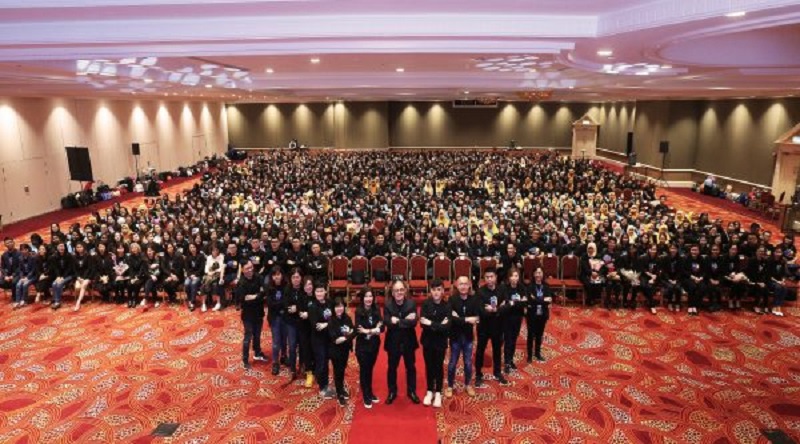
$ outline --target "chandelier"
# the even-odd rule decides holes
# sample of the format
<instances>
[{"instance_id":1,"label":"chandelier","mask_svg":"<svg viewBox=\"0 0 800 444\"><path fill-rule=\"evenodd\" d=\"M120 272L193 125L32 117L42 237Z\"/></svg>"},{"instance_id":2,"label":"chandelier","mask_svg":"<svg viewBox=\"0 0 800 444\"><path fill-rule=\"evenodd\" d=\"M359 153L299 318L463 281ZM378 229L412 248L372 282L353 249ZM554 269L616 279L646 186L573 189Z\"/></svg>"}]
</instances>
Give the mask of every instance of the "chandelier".
<instances>
[{"instance_id":1,"label":"chandelier","mask_svg":"<svg viewBox=\"0 0 800 444\"><path fill-rule=\"evenodd\" d=\"M516 93L519 97L527 101L536 102L550 99L553 95L553 90L546 90L541 89L537 90L523 91Z\"/></svg>"}]
</instances>

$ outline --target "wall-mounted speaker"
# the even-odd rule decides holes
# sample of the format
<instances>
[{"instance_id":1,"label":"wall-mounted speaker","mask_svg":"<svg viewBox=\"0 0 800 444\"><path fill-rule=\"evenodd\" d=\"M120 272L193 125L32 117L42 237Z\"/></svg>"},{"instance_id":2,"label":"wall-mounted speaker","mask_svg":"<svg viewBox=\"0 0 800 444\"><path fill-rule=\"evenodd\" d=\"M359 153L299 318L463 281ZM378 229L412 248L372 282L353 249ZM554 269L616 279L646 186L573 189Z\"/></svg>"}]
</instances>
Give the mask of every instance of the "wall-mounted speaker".
<instances>
[{"instance_id":1,"label":"wall-mounted speaker","mask_svg":"<svg viewBox=\"0 0 800 444\"><path fill-rule=\"evenodd\" d=\"M140 154L140 144L138 143L132 143L132 154L135 156L139 156Z\"/></svg>"},{"instance_id":2,"label":"wall-mounted speaker","mask_svg":"<svg viewBox=\"0 0 800 444\"><path fill-rule=\"evenodd\" d=\"M633 132L628 132L627 134L626 151L626 155L630 155L633 151Z\"/></svg>"},{"instance_id":3,"label":"wall-mounted speaker","mask_svg":"<svg viewBox=\"0 0 800 444\"><path fill-rule=\"evenodd\" d=\"M661 141L659 147L659 152L665 154L669 152L669 141Z\"/></svg>"}]
</instances>

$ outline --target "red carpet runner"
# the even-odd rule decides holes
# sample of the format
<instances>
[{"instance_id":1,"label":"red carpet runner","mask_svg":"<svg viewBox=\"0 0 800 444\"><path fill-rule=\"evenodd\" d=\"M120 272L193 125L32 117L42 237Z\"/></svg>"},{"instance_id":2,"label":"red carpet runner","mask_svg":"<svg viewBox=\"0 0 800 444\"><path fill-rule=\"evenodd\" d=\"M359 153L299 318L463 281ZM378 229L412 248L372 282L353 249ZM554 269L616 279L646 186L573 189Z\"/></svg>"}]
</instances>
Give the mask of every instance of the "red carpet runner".
<instances>
[{"instance_id":1,"label":"red carpet runner","mask_svg":"<svg viewBox=\"0 0 800 444\"><path fill-rule=\"evenodd\" d=\"M433 443L437 442L437 424L436 409L412 404L406 395L406 378L402 360L398 369L398 398L391 406L384 405L388 393L387 382L387 354L381 350L375 369L373 389L382 402L369 410L364 407L360 397L353 397L356 407L348 442L354 444L365 444L384 443L388 444ZM421 400L426 392L425 371L424 362L420 348L416 355L417 383L417 394ZM353 367L350 372L358 374L358 367Z\"/></svg>"}]
</instances>

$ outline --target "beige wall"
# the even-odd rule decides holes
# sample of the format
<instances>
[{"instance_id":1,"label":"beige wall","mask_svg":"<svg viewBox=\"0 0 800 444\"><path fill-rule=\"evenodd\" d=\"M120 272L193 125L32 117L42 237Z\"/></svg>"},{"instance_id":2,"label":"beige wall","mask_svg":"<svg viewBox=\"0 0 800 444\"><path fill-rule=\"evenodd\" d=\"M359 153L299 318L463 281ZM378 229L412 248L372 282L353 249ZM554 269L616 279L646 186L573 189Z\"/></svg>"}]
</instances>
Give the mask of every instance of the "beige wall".
<instances>
[{"instance_id":1,"label":"beige wall","mask_svg":"<svg viewBox=\"0 0 800 444\"><path fill-rule=\"evenodd\" d=\"M627 144L627 133L633 131L636 112L636 102L615 102L613 103L605 103L594 108L592 116L596 119L600 126L598 146L610 150L620 153L625 153Z\"/></svg>"},{"instance_id":2,"label":"beige wall","mask_svg":"<svg viewBox=\"0 0 800 444\"><path fill-rule=\"evenodd\" d=\"M580 103L544 103L502 102L495 108L453 108L451 102L389 102L389 139L391 147L469 147L473 146L500 147L506 146L511 139L515 140L519 146L556 147L570 146L572 138L572 123L588 112L596 113L599 105Z\"/></svg>"},{"instance_id":3,"label":"beige wall","mask_svg":"<svg viewBox=\"0 0 800 444\"><path fill-rule=\"evenodd\" d=\"M160 171L192 164L208 155L224 152L227 144L227 131L223 104L208 102L158 101L137 101L54 98L0 98L0 206L4 222L23 219L59 208L61 197L70 192L78 191L80 183L70 181L65 150L65 146L84 146L89 148L95 182L101 180L114 186L119 178L135 174L134 159L131 152L131 142L141 143L140 169L151 166Z\"/></svg>"},{"instance_id":4,"label":"beige wall","mask_svg":"<svg viewBox=\"0 0 800 444\"><path fill-rule=\"evenodd\" d=\"M387 102L339 102L333 103L278 104L231 104L226 107L230 141L235 147L250 148L262 148L285 147L292 138L297 138L300 143L313 147L357 148L383 148L388 146Z\"/></svg>"}]
</instances>

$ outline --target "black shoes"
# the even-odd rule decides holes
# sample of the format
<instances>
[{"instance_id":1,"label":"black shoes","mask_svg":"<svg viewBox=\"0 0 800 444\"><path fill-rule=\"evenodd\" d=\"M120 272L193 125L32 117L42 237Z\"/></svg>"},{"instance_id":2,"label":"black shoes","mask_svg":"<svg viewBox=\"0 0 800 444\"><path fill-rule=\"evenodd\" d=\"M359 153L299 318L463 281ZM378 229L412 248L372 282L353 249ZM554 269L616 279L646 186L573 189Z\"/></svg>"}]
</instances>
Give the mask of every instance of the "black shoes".
<instances>
[{"instance_id":1,"label":"black shoes","mask_svg":"<svg viewBox=\"0 0 800 444\"><path fill-rule=\"evenodd\" d=\"M536 356L537 361L541 362L545 362L545 358L544 358L541 356Z\"/></svg>"},{"instance_id":2,"label":"black shoes","mask_svg":"<svg viewBox=\"0 0 800 444\"><path fill-rule=\"evenodd\" d=\"M474 386L476 388L484 388L483 379L482 375L478 375L476 378Z\"/></svg>"},{"instance_id":3,"label":"black shoes","mask_svg":"<svg viewBox=\"0 0 800 444\"><path fill-rule=\"evenodd\" d=\"M407 394L409 398L413 404L419 404L420 402L420 400L416 394L417 393L411 392Z\"/></svg>"},{"instance_id":4,"label":"black shoes","mask_svg":"<svg viewBox=\"0 0 800 444\"><path fill-rule=\"evenodd\" d=\"M390 392L386 400L386 405L391 405L396 400L397 396L397 394L392 392L391 394Z\"/></svg>"},{"instance_id":5,"label":"black shoes","mask_svg":"<svg viewBox=\"0 0 800 444\"><path fill-rule=\"evenodd\" d=\"M495 375L495 377L499 384L505 386L510 384L508 380L501 374L503 373L499 373Z\"/></svg>"},{"instance_id":6,"label":"black shoes","mask_svg":"<svg viewBox=\"0 0 800 444\"><path fill-rule=\"evenodd\" d=\"M344 396L340 396L339 395L338 400L339 405L343 407L346 406L347 402L347 401Z\"/></svg>"},{"instance_id":7,"label":"black shoes","mask_svg":"<svg viewBox=\"0 0 800 444\"><path fill-rule=\"evenodd\" d=\"M272 368L272 374L273 376L277 376L279 374L280 370L279 364L275 363Z\"/></svg>"}]
</instances>

